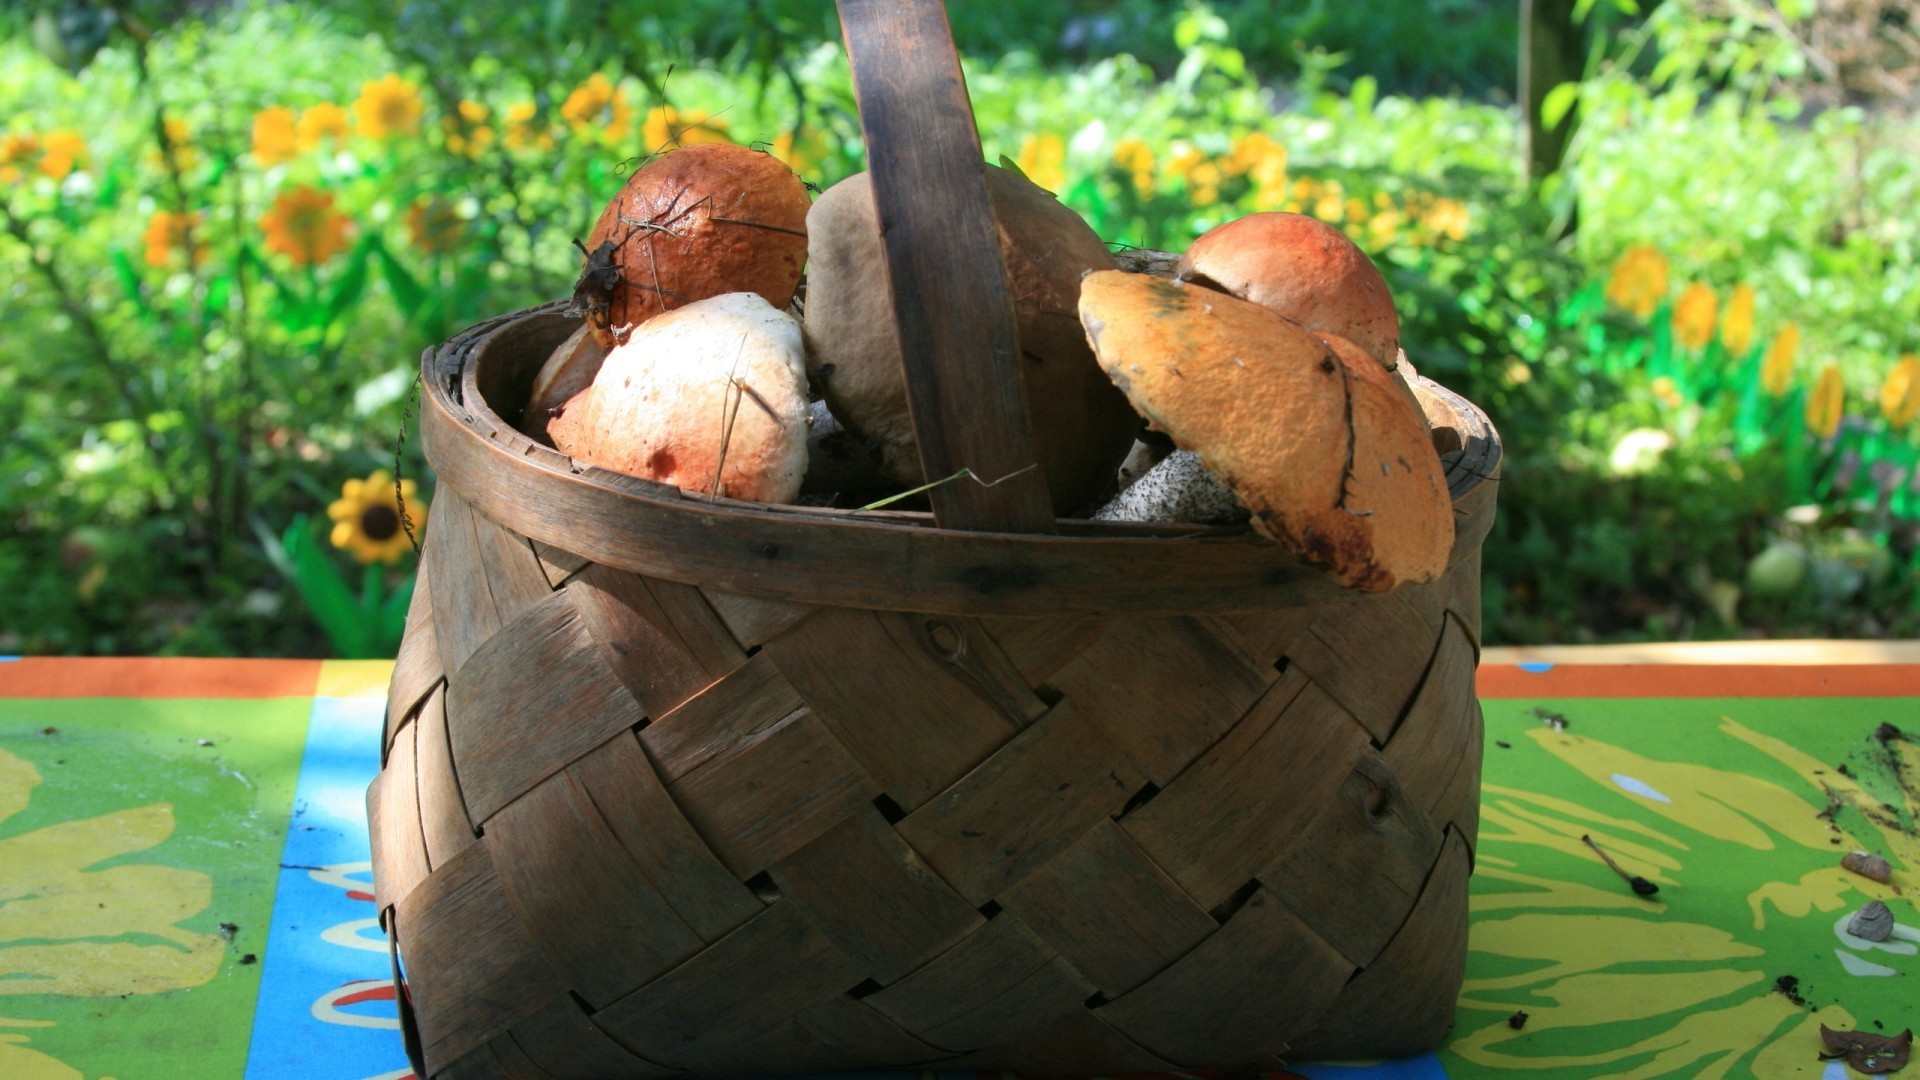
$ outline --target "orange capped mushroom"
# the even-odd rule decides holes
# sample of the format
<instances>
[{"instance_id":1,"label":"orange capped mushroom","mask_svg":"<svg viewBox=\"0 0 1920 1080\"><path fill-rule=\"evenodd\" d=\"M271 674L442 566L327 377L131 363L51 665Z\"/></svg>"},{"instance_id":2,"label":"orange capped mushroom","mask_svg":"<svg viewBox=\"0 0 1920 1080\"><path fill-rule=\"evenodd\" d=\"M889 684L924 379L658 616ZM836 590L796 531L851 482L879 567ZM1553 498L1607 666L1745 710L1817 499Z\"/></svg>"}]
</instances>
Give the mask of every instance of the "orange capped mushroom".
<instances>
[{"instance_id":1,"label":"orange capped mushroom","mask_svg":"<svg viewBox=\"0 0 1920 1080\"><path fill-rule=\"evenodd\" d=\"M1330 571L1341 584L1362 591L1385 591L1401 581L1430 581L1445 571L1454 539L1452 501L1426 421L1409 401L1396 375L1353 347L1336 347L1266 307L1200 287L1140 274L1104 270L1085 277L1079 315L1102 368L1142 414L1232 489L1258 531Z\"/></svg>"}]
</instances>

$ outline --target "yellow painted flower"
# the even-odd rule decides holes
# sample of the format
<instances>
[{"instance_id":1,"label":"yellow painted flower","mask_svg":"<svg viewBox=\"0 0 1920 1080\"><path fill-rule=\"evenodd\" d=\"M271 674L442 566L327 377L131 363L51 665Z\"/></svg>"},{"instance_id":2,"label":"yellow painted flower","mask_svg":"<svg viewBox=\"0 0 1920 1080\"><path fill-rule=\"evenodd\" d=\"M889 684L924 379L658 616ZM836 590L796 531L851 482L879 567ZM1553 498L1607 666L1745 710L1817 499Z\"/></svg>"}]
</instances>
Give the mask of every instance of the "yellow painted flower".
<instances>
[{"instance_id":1,"label":"yellow painted flower","mask_svg":"<svg viewBox=\"0 0 1920 1080\"><path fill-rule=\"evenodd\" d=\"M266 168L294 159L299 153L299 142L295 114L291 109L283 106L271 106L256 113L252 125L252 153L257 163Z\"/></svg>"},{"instance_id":2,"label":"yellow painted flower","mask_svg":"<svg viewBox=\"0 0 1920 1080\"><path fill-rule=\"evenodd\" d=\"M315 189L302 186L282 192L260 221L268 249L285 255L298 265L309 266L326 262L346 248L351 226L350 220L334 209L332 195Z\"/></svg>"},{"instance_id":3,"label":"yellow painted flower","mask_svg":"<svg viewBox=\"0 0 1920 1080\"><path fill-rule=\"evenodd\" d=\"M1722 343L1730 357L1737 358L1745 356L1752 347L1755 294L1751 286L1741 282L1734 287L1721 321L1720 334Z\"/></svg>"},{"instance_id":4,"label":"yellow painted flower","mask_svg":"<svg viewBox=\"0 0 1920 1080\"><path fill-rule=\"evenodd\" d=\"M537 106L531 102L521 102L508 107L505 113L505 131L504 140L507 147L514 150L551 150L556 146L556 141L547 126L539 121Z\"/></svg>"},{"instance_id":5,"label":"yellow painted flower","mask_svg":"<svg viewBox=\"0 0 1920 1080\"><path fill-rule=\"evenodd\" d=\"M1717 316L1718 301L1712 290L1703 284L1696 282L1688 285L1682 292L1674 307L1672 323L1675 338L1683 347L1696 350L1704 347L1711 340Z\"/></svg>"},{"instance_id":6,"label":"yellow painted flower","mask_svg":"<svg viewBox=\"0 0 1920 1080\"><path fill-rule=\"evenodd\" d=\"M570 93L560 110L562 116L579 136L598 136L610 142L620 142L628 136L632 119L632 111L623 89L613 84L604 74L595 73ZM652 142L649 137L648 149L659 149L661 144Z\"/></svg>"},{"instance_id":7,"label":"yellow painted flower","mask_svg":"<svg viewBox=\"0 0 1920 1080\"><path fill-rule=\"evenodd\" d=\"M25 170L36 166L41 151L41 145L38 136L30 133L10 134L0 138L0 183L17 184L25 177Z\"/></svg>"},{"instance_id":8,"label":"yellow painted flower","mask_svg":"<svg viewBox=\"0 0 1920 1080\"><path fill-rule=\"evenodd\" d=\"M495 132L486 122L491 112L486 104L464 99L457 106L457 115L443 117L441 121L448 151L471 158L477 158L491 146L495 138Z\"/></svg>"},{"instance_id":9,"label":"yellow painted flower","mask_svg":"<svg viewBox=\"0 0 1920 1080\"><path fill-rule=\"evenodd\" d=\"M1615 264L1605 291L1606 301L1643 319L1652 314L1666 294L1668 287L1668 262L1654 246L1642 244L1630 247Z\"/></svg>"},{"instance_id":10,"label":"yellow painted flower","mask_svg":"<svg viewBox=\"0 0 1920 1080\"><path fill-rule=\"evenodd\" d=\"M1049 191L1057 191L1064 185L1066 178L1065 168L1066 148L1063 138L1056 133L1044 132L1030 135L1024 139L1016 159L1019 170L1037 185Z\"/></svg>"},{"instance_id":11,"label":"yellow painted flower","mask_svg":"<svg viewBox=\"0 0 1920 1080\"><path fill-rule=\"evenodd\" d=\"M443 255L456 250L464 238L467 224L452 202L438 197L415 202L406 213L406 225L413 245L422 252L431 255Z\"/></svg>"},{"instance_id":12,"label":"yellow painted flower","mask_svg":"<svg viewBox=\"0 0 1920 1080\"><path fill-rule=\"evenodd\" d=\"M173 263L176 253L185 251L199 224L200 215L196 213L181 213L158 209L152 216L143 237L145 248L145 260L149 266L165 267ZM196 242L194 247L195 263L204 253L204 248Z\"/></svg>"},{"instance_id":13,"label":"yellow painted flower","mask_svg":"<svg viewBox=\"0 0 1920 1080\"><path fill-rule=\"evenodd\" d=\"M1883 415L1892 426L1901 427L1911 423L1920 412L1920 356L1908 355L1902 357L1890 373L1881 389L1880 402Z\"/></svg>"},{"instance_id":14,"label":"yellow painted flower","mask_svg":"<svg viewBox=\"0 0 1920 1080\"><path fill-rule=\"evenodd\" d=\"M43 152L38 167L42 173L56 180L62 180L85 163L87 155L85 141L79 134L69 131L55 131L45 136L42 146Z\"/></svg>"},{"instance_id":15,"label":"yellow painted flower","mask_svg":"<svg viewBox=\"0 0 1920 1080\"><path fill-rule=\"evenodd\" d=\"M392 565L413 548L402 521L402 501L414 535L422 535L429 506L417 497L414 480L401 480L398 493L390 474L380 469L364 479L348 479L342 486L342 498L329 505L328 514L334 523L330 536L331 543L337 548L347 550L361 563L383 562Z\"/></svg>"},{"instance_id":16,"label":"yellow painted flower","mask_svg":"<svg viewBox=\"0 0 1920 1080\"><path fill-rule=\"evenodd\" d=\"M1791 383L1797 350L1801 339L1801 332L1796 323L1788 323L1778 333L1770 344L1762 362L1761 379L1762 386L1769 394L1777 397L1786 393Z\"/></svg>"},{"instance_id":17,"label":"yellow painted flower","mask_svg":"<svg viewBox=\"0 0 1920 1080\"><path fill-rule=\"evenodd\" d=\"M1822 369L1813 391L1808 398L1806 406L1806 422L1808 429L1823 438L1831 438L1837 430L1844 410L1844 389L1838 367L1830 363Z\"/></svg>"},{"instance_id":18,"label":"yellow painted flower","mask_svg":"<svg viewBox=\"0 0 1920 1080\"><path fill-rule=\"evenodd\" d=\"M425 108L417 88L393 72L381 78L364 83L361 94L352 105L356 126L362 136L382 140L418 134Z\"/></svg>"},{"instance_id":19,"label":"yellow painted flower","mask_svg":"<svg viewBox=\"0 0 1920 1080\"><path fill-rule=\"evenodd\" d=\"M316 149L326 138L339 139L349 135L348 111L330 102L319 102L305 109L300 115L297 122L297 142L300 149L304 151Z\"/></svg>"},{"instance_id":20,"label":"yellow painted flower","mask_svg":"<svg viewBox=\"0 0 1920 1080\"><path fill-rule=\"evenodd\" d=\"M166 842L177 827L173 807L162 801L84 818L50 821L0 837L0 896L5 898L0 940L0 993L96 998L169 993L207 984L219 974L228 947L220 935L186 929L214 904L214 879L205 872L142 861L139 855ZM29 1036L0 1032L0 1076L30 1080L78 1080L83 1074L58 1058L28 1046ZM0 825L26 811L43 777L31 762L0 749ZM0 1018L0 1030L52 1028L51 1021Z\"/></svg>"}]
</instances>

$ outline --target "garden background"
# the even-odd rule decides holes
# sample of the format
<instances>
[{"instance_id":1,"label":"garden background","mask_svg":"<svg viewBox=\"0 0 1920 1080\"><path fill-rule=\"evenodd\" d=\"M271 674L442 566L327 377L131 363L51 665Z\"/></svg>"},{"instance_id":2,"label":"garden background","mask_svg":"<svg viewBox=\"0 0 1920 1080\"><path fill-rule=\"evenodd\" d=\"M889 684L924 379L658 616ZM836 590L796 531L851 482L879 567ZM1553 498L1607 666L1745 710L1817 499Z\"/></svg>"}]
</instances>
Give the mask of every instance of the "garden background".
<instances>
[{"instance_id":1,"label":"garden background","mask_svg":"<svg viewBox=\"0 0 1920 1080\"><path fill-rule=\"evenodd\" d=\"M1901 0L1534 0L1028 1L951 5L985 149L1057 193L1111 243L1178 250L1211 225L1254 210L1295 209L1341 225L1388 275L1413 363L1486 409L1507 444L1497 528L1485 545L1485 636L1489 644L1667 639L1920 636L1920 118L1920 18ZM581 265L572 241L649 151L716 138L767 148L821 188L863 167L859 130L831 6L821 0L679 0L672 4L418 0L28 0L0 17L0 484L0 653L392 656L416 558L392 504L397 470L415 524L431 511L432 479L410 435L407 409L421 350L480 318L565 295ZM1529 177L1517 91L1522 7L1570 14L1573 80L1544 94L1535 121L1573 132L1560 168Z\"/></svg>"}]
</instances>

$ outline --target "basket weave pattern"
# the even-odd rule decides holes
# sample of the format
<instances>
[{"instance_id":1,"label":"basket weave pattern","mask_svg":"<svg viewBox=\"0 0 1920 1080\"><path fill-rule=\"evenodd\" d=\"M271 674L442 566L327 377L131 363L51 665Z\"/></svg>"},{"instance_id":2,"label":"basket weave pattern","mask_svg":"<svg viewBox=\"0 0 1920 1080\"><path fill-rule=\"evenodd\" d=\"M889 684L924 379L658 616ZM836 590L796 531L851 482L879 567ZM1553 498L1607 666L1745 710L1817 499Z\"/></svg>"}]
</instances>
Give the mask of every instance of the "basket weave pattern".
<instances>
[{"instance_id":1,"label":"basket weave pattern","mask_svg":"<svg viewBox=\"0 0 1920 1080\"><path fill-rule=\"evenodd\" d=\"M1435 583L1332 603L1237 614L977 616L802 604L617 570L512 531L443 475L389 704L383 769L369 792L377 901L400 950L427 1075L580 1077L761 1074L900 1064L1039 1073L1114 1073L1403 1052L1435 1046L1449 1023L1464 964L1466 885L1477 818L1481 723L1472 683L1478 650L1478 547L1493 501L1475 498L1451 572Z\"/></svg>"}]
</instances>

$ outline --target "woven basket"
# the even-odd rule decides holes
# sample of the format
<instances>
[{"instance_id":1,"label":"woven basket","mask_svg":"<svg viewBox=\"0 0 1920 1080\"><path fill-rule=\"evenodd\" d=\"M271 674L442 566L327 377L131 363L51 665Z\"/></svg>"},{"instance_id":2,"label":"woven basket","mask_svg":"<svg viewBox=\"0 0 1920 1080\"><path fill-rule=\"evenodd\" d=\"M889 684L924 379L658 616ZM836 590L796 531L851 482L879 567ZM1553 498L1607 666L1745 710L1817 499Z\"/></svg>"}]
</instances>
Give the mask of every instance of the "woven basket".
<instances>
[{"instance_id":1,"label":"woven basket","mask_svg":"<svg viewBox=\"0 0 1920 1080\"><path fill-rule=\"evenodd\" d=\"M1106 1074L1411 1052L1437 1045L1450 1023L1466 952L1466 884L1476 826L1481 723L1472 684L1478 648L1479 545L1492 524L1499 441L1477 409L1433 384L1416 386L1447 464L1459 529L1450 571L1435 583L1359 597L1248 531L1035 520L1033 489L951 484L930 515L848 512L709 500L573 463L512 428L537 367L574 325L554 304L471 328L425 356L422 443L439 479L417 591L391 686L381 772L368 792L377 904L394 950L408 1048L421 1077L632 1077L796 1073L889 1066ZM980 156L938 4L844 2L842 13L874 169L927 474L971 461L1004 476L1030 460L1007 302L983 187L952 163Z\"/></svg>"}]
</instances>

